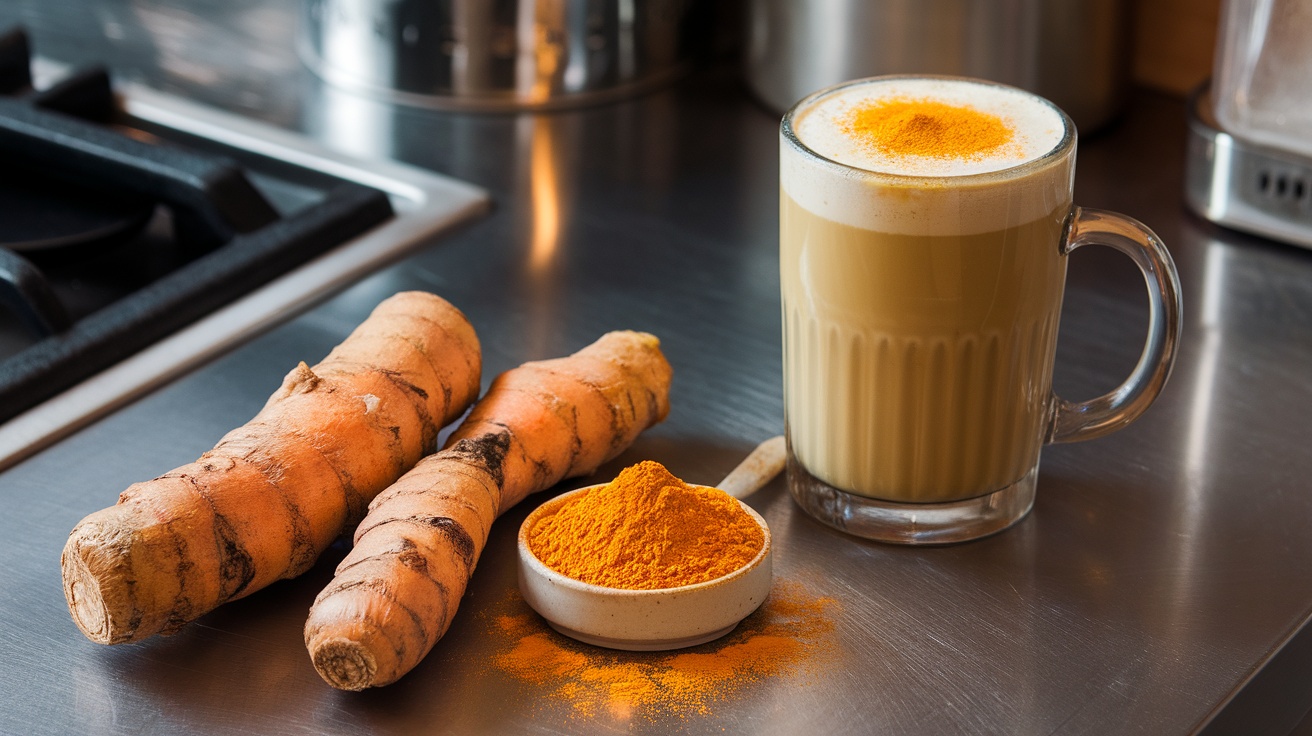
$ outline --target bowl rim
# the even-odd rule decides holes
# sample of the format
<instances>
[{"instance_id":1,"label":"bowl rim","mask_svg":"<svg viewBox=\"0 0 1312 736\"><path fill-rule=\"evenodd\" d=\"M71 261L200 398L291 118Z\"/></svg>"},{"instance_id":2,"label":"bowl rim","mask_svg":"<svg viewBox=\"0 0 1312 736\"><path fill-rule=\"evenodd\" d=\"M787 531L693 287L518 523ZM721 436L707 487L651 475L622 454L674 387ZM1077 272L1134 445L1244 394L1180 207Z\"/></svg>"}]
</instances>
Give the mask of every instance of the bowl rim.
<instances>
[{"instance_id":1,"label":"bowl rim","mask_svg":"<svg viewBox=\"0 0 1312 736\"><path fill-rule=\"evenodd\" d=\"M534 573L552 583L576 592L610 597L641 598L668 596L672 594L687 594L722 586L742 577L759 566L770 556L772 549L772 537L768 525L762 516L742 500L731 496L748 515L754 519L763 532L763 542L761 550L745 565L723 576L711 580L672 588L638 589L616 588L587 583L568 576L548 566L533 553L527 540L528 532L537 521L571 498L608 485L608 483L598 483L565 492L545 501L530 513L521 524L518 534L518 548L520 560ZM721 490L716 487L689 483L688 486Z\"/></svg>"}]
</instances>

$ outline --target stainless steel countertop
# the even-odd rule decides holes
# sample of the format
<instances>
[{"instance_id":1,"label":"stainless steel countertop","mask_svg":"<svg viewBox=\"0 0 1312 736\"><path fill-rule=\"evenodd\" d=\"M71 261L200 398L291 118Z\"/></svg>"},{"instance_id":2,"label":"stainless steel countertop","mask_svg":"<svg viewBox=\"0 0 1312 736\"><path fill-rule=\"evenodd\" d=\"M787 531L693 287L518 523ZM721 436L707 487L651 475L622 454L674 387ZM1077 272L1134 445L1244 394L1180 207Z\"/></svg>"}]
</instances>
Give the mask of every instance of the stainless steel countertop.
<instances>
[{"instance_id":1,"label":"stainless steel countertop","mask_svg":"<svg viewBox=\"0 0 1312 736\"><path fill-rule=\"evenodd\" d=\"M786 676L748 686L703 714L676 719L571 712L487 665L499 634L484 619L515 588L514 536L533 499L498 522L453 629L421 666L395 686L360 694L334 692L315 675L300 639L305 610L344 551L331 549L310 573L219 609L174 637L107 649L84 640L69 618L60 588L58 553L72 524L134 483L191 460L256 411L290 366L322 357L379 300L400 289L432 289L466 310L485 349L485 380L525 360L567 353L615 327L659 334L675 369L672 415L599 473L601 480L636 459L655 458L689 481L715 481L759 440L782 431L777 252L777 118L749 99L732 68L714 66L640 99L573 112L515 116L438 114L359 99L318 86L290 54L293 1L81 2L74 0L12 0L0 7L0 28L17 19L32 28L39 52L64 61L104 60L129 77L307 132L350 153L398 158L486 187L495 199L494 213L0 475L0 693L0 733L460 733L687 732L1092 733L1288 733L1312 703L1312 457L1305 434L1312 405L1312 252L1218 229L1186 213L1181 196L1185 125L1183 101L1140 90L1120 124L1081 143L1076 202L1126 212L1153 226L1177 259L1185 296L1185 331L1176 372L1156 405L1135 425L1106 439L1045 449L1036 508L1022 524L994 538L949 548L910 549L857 541L800 514L778 480L750 500L776 534L776 575L837 599L830 642L843 654L831 668L805 681ZM1143 283L1129 262L1085 248L1073 256L1058 357L1057 390L1073 400L1106 391L1134 365L1146 323Z\"/></svg>"}]
</instances>

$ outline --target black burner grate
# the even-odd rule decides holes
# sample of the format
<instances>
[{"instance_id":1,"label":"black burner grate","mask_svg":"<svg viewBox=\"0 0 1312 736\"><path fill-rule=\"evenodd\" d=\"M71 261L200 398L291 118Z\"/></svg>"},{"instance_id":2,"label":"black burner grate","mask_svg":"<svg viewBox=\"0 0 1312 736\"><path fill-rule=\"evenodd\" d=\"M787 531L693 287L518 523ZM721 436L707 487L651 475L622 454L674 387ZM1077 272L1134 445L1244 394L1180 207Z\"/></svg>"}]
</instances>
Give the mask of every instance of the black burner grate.
<instances>
[{"instance_id":1,"label":"black burner grate","mask_svg":"<svg viewBox=\"0 0 1312 736\"><path fill-rule=\"evenodd\" d=\"M57 233L48 237L23 233L17 241L47 244L20 252L0 246L0 303L35 336L33 342L0 362L0 422L12 417L326 251L365 232L393 215L384 193L352 182L336 182L321 200L281 216L250 181L241 166L226 157L137 140L108 125L116 113L109 77L103 69L86 69L45 90L32 90L28 40L21 30L0 35L0 186L25 196L52 190L111 209L103 229L104 241ZM91 269L128 270L133 289L92 307L66 303L42 271L64 270L93 250ZM138 229L153 211L166 232L123 242L123 232ZM67 225L71 215L61 214L48 218Z\"/></svg>"}]
</instances>

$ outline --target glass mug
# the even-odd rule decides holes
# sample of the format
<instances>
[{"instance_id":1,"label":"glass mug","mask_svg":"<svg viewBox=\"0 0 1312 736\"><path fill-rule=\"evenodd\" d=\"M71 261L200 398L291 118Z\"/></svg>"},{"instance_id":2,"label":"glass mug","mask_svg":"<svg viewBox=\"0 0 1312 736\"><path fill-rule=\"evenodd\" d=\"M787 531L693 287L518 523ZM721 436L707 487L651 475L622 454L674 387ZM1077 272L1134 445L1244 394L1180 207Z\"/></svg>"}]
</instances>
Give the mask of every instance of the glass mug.
<instances>
[{"instance_id":1,"label":"glass mug","mask_svg":"<svg viewBox=\"0 0 1312 736\"><path fill-rule=\"evenodd\" d=\"M1153 403L1174 363L1179 332L1180 286L1173 262L1159 239L1140 223L1123 215L1072 206L1076 135L1071 119L1048 101L1016 88L975 80L939 77L878 77L831 86L800 101L781 121L780 252L788 488L803 510L828 525L862 537L907 544L945 544L1000 532L1025 516L1033 505L1042 445L1096 438L1128 425ZM1051 382L1068 253L1087 244L1107 245L1131 257L1145 276L1150 299L1148 339L1137 365L1121 387L1089 402L1070 403L1053 394ZM1005 143L989 148L1001 124Z\"/></svg>"}]
</instances>

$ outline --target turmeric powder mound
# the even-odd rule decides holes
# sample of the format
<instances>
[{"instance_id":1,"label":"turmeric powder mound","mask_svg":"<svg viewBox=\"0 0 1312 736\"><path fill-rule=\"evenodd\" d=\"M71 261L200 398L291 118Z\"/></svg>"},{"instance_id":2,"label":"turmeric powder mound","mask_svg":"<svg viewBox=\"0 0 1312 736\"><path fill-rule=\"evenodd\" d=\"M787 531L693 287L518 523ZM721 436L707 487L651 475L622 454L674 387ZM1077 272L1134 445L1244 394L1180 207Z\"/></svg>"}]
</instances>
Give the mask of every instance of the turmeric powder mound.
<instances>
[{"instance_id":1,"label":"turmeric powder mound","mask_svg":"<svg viewBox=\"0 0 1312 736\"><path fill-rule=\"evenodd\" d=\"M959 106L927 99L894 99L879 100L853 108L842 123L845 132L860 144L873 147L887 155L911 155L924 157L970 159L992 153L1013 140L1014 131L1002 118L967 106Z\"/></svg>"},{"instance_id":2,"label":"turmeric powder mound","mask_svg":"<svg viewBox=\"0 0 1312 736\"><path fill-rule=\"evenodd\" d=\"M672 588L714 580L738 570L755 558L764 545L764 534L755 520L729 495L717 489L685 484L657 462L645 461L623 470L612 482L566 502L561 508L538 521L528 533L529 548L547 566L575 580L606 587L639 590Z\"/></svg>"},{"instance_id":3,"label":"turmeric powder mound","mask_svg":"<svg viewBox=\"0 0 1312 736\"><path fill-rule=\"evenodd\" d=\"M832 662L839 652L831 637L836 600L810 595L800 583L777 580L763 607L744 620L733 633L717 641L674 652L627 652L590 647L550 630L517 595L511 595L490 614L494 628L507 642L491 659L497 670L547 696L541 707L564 706L567 715L574 718L630 720L637 717L649 721L712 715L716 705L747 694L750 688L771 678L788 677L803 685L809 676Z\"/></svg>"}]
</instances>

